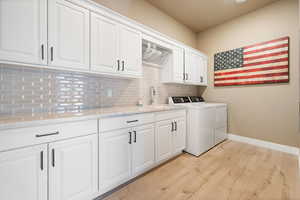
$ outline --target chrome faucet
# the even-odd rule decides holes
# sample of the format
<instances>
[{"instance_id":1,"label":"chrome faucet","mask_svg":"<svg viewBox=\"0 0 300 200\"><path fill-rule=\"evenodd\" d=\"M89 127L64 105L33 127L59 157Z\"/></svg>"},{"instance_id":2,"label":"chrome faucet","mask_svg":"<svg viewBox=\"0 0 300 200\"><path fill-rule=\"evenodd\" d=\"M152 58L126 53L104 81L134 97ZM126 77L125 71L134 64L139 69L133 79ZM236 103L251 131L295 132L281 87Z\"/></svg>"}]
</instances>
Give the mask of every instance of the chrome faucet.
<instances>
[{"instance_id":1,"label":"chrome faucet","mask_svg":"<svg viewBox=\"0 0 300 200\"><path fill-rule=\"evenodd\" d=\"M154 86L151 86L150 89L150 103L151 105L155 104L155 101L156 91Z\"/></svg>"}]
</instances>

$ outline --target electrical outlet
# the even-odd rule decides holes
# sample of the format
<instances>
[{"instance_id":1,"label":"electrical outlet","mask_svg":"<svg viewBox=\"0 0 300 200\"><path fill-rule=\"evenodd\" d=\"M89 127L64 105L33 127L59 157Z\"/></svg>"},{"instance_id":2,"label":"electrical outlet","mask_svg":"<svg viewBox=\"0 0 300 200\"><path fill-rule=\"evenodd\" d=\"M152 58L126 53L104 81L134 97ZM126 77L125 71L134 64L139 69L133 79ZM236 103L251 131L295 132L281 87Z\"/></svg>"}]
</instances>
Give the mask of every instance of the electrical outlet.
<instances>
[{"instance_id":1,"label":"electrical outlet","mask_svg":"<svg viewBox=\"0 0 300 200\"><path fill-rule=\"evenodd\" d=\"M108 89L107 90L107 97L112 97L113 96L113 92L111 88L110 88Z\"/></svg>"}]
</instances>

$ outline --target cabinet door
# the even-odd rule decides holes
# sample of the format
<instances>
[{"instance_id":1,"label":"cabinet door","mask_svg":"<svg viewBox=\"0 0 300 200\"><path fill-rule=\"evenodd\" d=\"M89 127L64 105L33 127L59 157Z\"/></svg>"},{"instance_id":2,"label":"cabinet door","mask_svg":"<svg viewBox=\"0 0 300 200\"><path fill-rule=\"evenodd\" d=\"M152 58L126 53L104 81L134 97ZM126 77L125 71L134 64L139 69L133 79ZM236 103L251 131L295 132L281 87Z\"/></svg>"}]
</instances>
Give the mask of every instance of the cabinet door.
<instances>
[{"instance_id":1,"label":"cabinet door","mask_svg":"<svg viewBox=\"0 0 300 200\"><path fill-rule=\"evenodd\" d=\"M184 71L184 54L183 49L177 47L173 49L173 81L179 83L183 83L184 79L183 75Z\"/></svg>"},{"instance_id":2,"label":"cabinet door","mask_svg":"<svg viewBox=\"0 0 300 200\"><path fill-rule=\"evenodd\" d=\"M184 71L185 75L184 80L185 78L185 83L191 83L193 82L192 77L193 71L193 67L192 67L194 60L192 54L188 51L186 49L184 56Z\"/></svg>"},{"instance_id":3,"label":"cabinet door","mask_svg":"<svg viewBox=\"0 0 300 200\"><path fill-rule=\"evenodd\" d=\"M49 194L50 200L84 200L93 198L97 191L97 180L98 175L97 173L98 169L97 156L97 134L53 143L49 144L49 190Z\"/></svg>"},{"instance_id":4,"label":"cabinet door","mask_svg":"<svg viewBox=\"0 0 300 200\"><path fill-rule=\"evenodd\" d=\"M207 78L208 72L207 74L208 67L207 69L208 65L207 67L208 64L208 61L206 57L202 57L201 60L201 66L200 64L201 68L200 77L200 82L202 85L206 85L208 84L207 80L208 76Z\"/></svg>"},{"instance_id":5,"label":"cabinet door","mask_svg":"<svg viewBox=\"0 0 300 200\"><path fill-rule=\"evenodd\" d=\"M150 126L146 126L140 127L135 129L135 132L133 132L133 137L132 166L132 171L134 176L138 175L142 173L146 170L153 166L155 161L155 154L154 156L155 148L154 137L155 139L154 130L154 126L152 125L148 125Z\"/></svg>"},{"instance_id":6,"label":"cabinet door","mask_svg":"<svg viewBox=\"0 0 300 200\"><path fill-rule=\"evenodd\" d=\"M124 71L124 74L136 76L140 76L142 73L142 42L141 33L135 30L128 27L122 26L120 26L120 32L119 42L121 65L121 70Z\"/></svg>"},{"instance_id":7,"label":"cabinet door","mask_svg":"<svg viewBox=\"0 0 300 200\"><path fill-rule=\"evenodd\" d=\"M125 182L131 177L131 148L132 138L130 139L129 129L124 129L122 130L113 131L109 132L101 133L99 139L100 139L99 144L99 182L100 192L104 193Z\"/></svg>"},{"instance_id":8,"label":"cabinet door","mask_svg":"<svg viewBox=\"0 0 300 200\"><path fill-rule=\"evenodd\" d=\"M201 56L197 54L192 52L191 54L192 56L192 62L191 66L192 70L191 79L194 84L201 84L202 68L202 58Z\"/></svg>"},{"instance_id":9,"label":"cabinet door","mask_svg":"<svg viewBox=\"0 0 300 200\"><path fill-rule=\"evenodd\" d=\"M107 73L116 73L119 68L121 63L118 61L118 24L115 22L92 12L91 17L91 70L96 71Z\"/></svg>"},{"instance_id":10,"label":"cabinet door","mask_svg":"<svg viewBox=\"0 0 300 200\"><path fill-rule=\"evenodd\" d=\"M167 121L162 121L157 123L156 128L156 162L160 162L172 157L173 153L173 149L172 145L173 145L172 137L173 132L172 131L172 121L170 120L165 120Z\"/></svg>"},{"instance_id":11,"label":"cabinet door","mask_svg":"<svg viewBox=\"0 0 300 200\"><path fill-rule=\"evenodd\" d=\"M17 150L8 151L6 152L0 153L0 200L47 200L47 145L40 145L38 146L30 147Z\"/></svg>"},{"instance_id":12,"label":"cabinet door","mask_svg":"<svg viewBox=\"0 0 300 200\"><path fill-rule=\"evenodd\" d=\"M186 122L184 118L180 118L175 120L175 126L176 130L177 131L173 132L173 153L176 154L180 153L185 149L186 145Z\"/></svg>"},{"instance_id":13,"label":"cabinet door","mask_svg":"<svg viewBox=\"0 0 300 200\"><path fill-rule=\"evenodd\" d=\"M57 67L69 68L85 70L89 70L89 11L86 9L63 0L50 0L49 3L49 52L49 65Z\"/></svg>"},{"instance_id":14,"label":"cabinet door","mask_svg":"<svg viewBox=\"0 0 300 200\"><path fill-rule=\"evenodd\" d=\"M36 64L47 64L46 50L47 48L47 0L0 0L0 60L5 61L18 62Z\"/></svg>"}]
</instances>

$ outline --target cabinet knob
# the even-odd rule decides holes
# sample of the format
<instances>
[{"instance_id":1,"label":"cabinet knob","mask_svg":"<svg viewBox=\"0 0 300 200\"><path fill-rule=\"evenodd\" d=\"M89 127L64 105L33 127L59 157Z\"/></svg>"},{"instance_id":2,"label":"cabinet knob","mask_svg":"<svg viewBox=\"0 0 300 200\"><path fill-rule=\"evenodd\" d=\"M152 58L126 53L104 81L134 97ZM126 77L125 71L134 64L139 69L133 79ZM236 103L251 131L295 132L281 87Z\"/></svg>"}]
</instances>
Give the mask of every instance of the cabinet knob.
<instances>
[{"instance_id":1,"label":"cabinet knob","mask_svg":"<svg viewBox=\"0 0 300 200\"><path fill-rule=\"evenodd\" d=\"M52 149L52 167L55 167L55 151L56 150Z\"/></svg>"},{"instance_id":2,"label":"cabinet knob","mask_svg":"<svg viewBox=\"0 0 300 200\"><path fill-rule=\"evenodd\" d=\"M137 132L136 131L132 131L134 132L134 143L138 142L137 141Z\"/></svg>"},{"instance_id":3,"label":"cabinet knob","mask_svg":"<svg viewBox=\"0 0 300 200\"><path fill-rule=\"evenodd\" d=\"M54 54L53 56L54 52L54 48L52 46L50 49L50 58L52 62L54 59Z\"/></svg>"},{"instance_id":4,"label":"cabinet knob","mask_svg":"<svg viewBox=\"0 0 300 200\"><path fill-rule=\"evenodd\" d=\"M44 44L42 44L41 47L41 52L42 60L44 60Z\"/></svg>"},{"instance_id":5,"label":"cabinet knob","mask_svg":"<svg viewBox=\"0 0 300 200\"><path fill-rule=\"evenodd\" d=\"M124 71L125 67L125 63L126 62L122 61L122 71Z\"/></svg>"},{"instance_id":6,"label":"cabinet knob","mask_svg":"<svg viewBox=\"0 0 300 200\"><path fill-rule=\"evenodd\" d=\"M44 153L42 150L40 153L40 167L43 172L44 169Z\"/></svg>"}]
</instances>

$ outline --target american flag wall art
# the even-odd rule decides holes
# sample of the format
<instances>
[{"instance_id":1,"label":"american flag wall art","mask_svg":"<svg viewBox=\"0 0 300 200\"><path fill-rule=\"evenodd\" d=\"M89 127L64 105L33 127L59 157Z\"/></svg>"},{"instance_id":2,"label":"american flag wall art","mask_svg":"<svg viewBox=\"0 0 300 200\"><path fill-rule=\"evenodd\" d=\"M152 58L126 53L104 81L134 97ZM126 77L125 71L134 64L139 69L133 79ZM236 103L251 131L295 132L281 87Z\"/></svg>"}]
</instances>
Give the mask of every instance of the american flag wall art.
<instances>
[{"instance_id":1,"label":"american flag wall art","mask_svg":"<svg viewBox=\"0 0 300 200\"><path fill-rule=\"evenodd\" d=\"M228 51L215 54L214 57L214 85L217 86L252 85L257 84L282 83L286 83L289 82L289 37L283 37L278 39L273 40Z\"/></svg>"}]
</instances>

